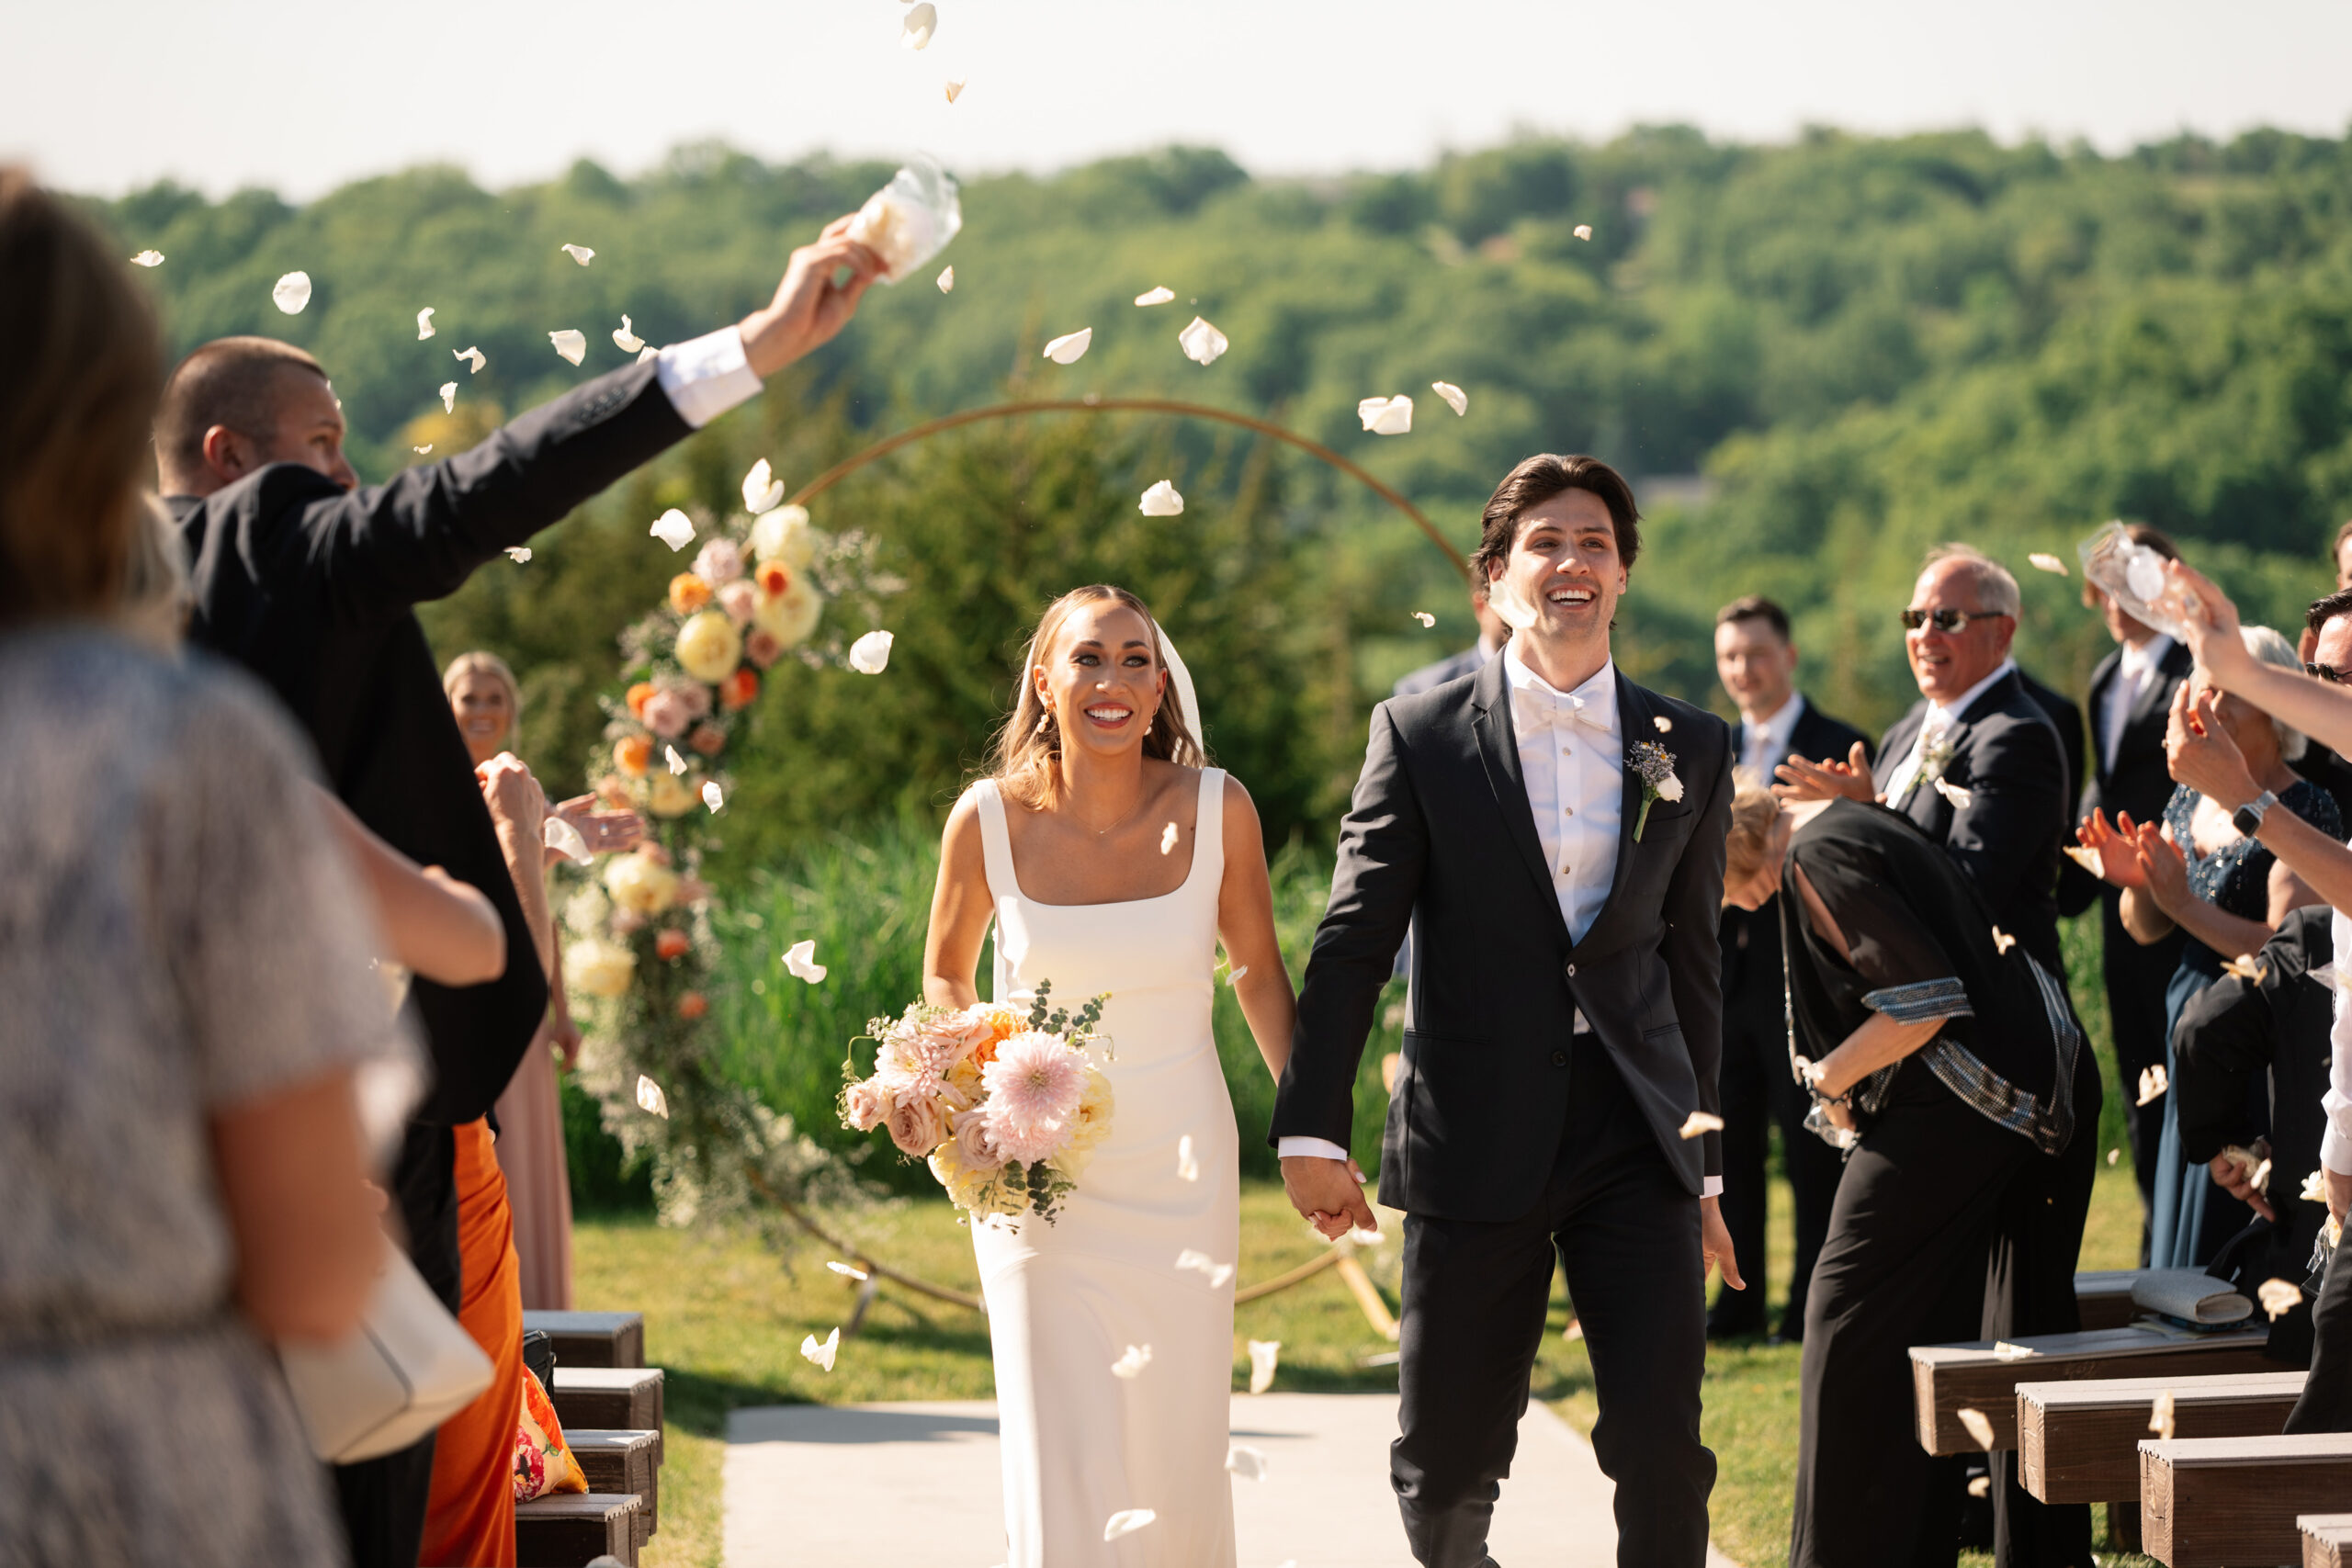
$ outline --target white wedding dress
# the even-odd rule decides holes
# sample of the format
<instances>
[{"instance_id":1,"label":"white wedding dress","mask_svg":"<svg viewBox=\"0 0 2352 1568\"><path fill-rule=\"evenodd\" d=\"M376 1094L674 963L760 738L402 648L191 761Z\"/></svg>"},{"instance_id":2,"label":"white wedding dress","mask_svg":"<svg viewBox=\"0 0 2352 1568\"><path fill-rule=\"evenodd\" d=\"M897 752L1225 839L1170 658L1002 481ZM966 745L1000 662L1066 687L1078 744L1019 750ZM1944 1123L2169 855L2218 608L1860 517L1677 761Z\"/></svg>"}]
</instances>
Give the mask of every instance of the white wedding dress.
<instances>
[{"instance_id":1,"label":"white wedding dress","mask_svg":"<svg viewBox=\"0 0 2352 1568\"><path fill-rule=\"evenodd\" d=\"M1044 905L1023 896L1012 859L1004 807L992 780L974 785L996 919L994 999L1027 1005L1040 981L1051 981L1051 1002L1076 1011L1098 993L1111 993L1102 1019L1115 1101L1112 1129L1051 1224L1032 1215L975 1224L973 1238L989 1318L1001 1444L1009 1568L1232 1568L1235 1548L1228 1450L1238 1213L1238 1134L1211 1028L1222 853L1223 771L1203 771L1189 875L1176 891L1155 898L1081 906ZM1151 1509L1157 1519L1106 1544L1104 1529L1115 1513ZM1112 1371L1132 1347L1149 1359L1133 1378Z\"/></svg>"}]
</instances>

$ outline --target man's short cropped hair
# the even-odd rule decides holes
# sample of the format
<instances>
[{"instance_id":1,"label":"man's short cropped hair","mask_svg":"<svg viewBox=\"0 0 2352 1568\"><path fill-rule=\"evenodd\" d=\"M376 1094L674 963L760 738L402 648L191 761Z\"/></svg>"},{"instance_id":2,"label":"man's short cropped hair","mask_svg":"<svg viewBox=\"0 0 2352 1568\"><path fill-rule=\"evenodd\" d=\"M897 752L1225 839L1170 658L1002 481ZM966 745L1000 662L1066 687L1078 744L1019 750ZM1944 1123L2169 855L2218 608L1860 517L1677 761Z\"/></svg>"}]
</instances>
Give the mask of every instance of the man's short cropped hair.
<instances>
[{"instance_id":1,"label":"man's short cropped hair","mask_svg":"<svg viewBox=\"0 0 2352 1568\"><path fill-rule=\"evenodd\" d=\"M1640 549L1639 514L1631 486L1612 467L1596 457L1579 455L1540 454L1521 460L1499 484L1483 510L1481 541L1471 560L1474 577L1489 579L1510 552L1525 513L1564 493L1580 489L1599 497L1610 513L1621 564L1630 570Z\"/></svg>"},{"instance_id":2,"label":"man's short cropped hair","mask_svg":"<svg viewBox=\"0 0 2352 1568\"><path fill-rule=\"evenodd\" d=\"M2005 567L1971 545L1948 542L1928 551L1921 570L1951 560L1963 563L1983 614L2018 617L2021 609L2021 594L2016 577Z\"/></svg>"},{"instance_id":3,"label":"man's short cropped hair","mask_svg":"<svg viewBox=\"0 0 2352 1568\"><path fill-rule=\"evenodd\" d=\"M218 425L258 440L273 430L277 417L279 376L289 366L326 379L326 372L312 355L291 344L260 336L235 336L215 340L196 349L176 366L165 384L155 424L155 447L165 468L186 473L201 468L205 434Z\"/></svg>"},{"instance_id":4,"label":"man's short cropped hair","mask_svg":"<svg viewBox=\"0 0 2352 1568\"><path fill-rule=\"evenodd\" d=\"M1717 627L1747 620L1761 620L1769 625L1784 644L1792 639L1792 626L1790 617L1784 609L1768 597L1751 594L1741 597L1724 606L1717 614L1714 623Z\"/></svg>"},{"instance_id":5,"label":"man's short cropped hair","mask_svg":"<svg viewBox=\"0 0 2352 1568\"><path fill-rule=\"evenodd\" d=\"M2330 621L2352 614L2352 588L2329 594L2313 602L2309 607L2306 617L2306 629L2315 634L2321 631Z\"/></svg>"}]
</instances>

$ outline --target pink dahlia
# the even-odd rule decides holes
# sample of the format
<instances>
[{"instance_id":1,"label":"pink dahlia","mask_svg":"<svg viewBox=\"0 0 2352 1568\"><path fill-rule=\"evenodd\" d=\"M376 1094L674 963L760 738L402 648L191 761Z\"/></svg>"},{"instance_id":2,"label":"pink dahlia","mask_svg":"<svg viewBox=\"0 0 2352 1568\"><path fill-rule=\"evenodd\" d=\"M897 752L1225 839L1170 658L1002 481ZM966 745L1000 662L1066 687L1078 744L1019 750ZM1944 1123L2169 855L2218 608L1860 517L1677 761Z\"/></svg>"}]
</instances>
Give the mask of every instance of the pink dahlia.
<instances>
[{"instance_id":1,"label":"pink dahlia","mask_svg":"<svg viewBox=\"0 0 2352 1568\"><path fill-rule=\"evenodd\" d=\"M1082 1054L1041 1032L1026 1032L1012 1036L1000 1046L995 1058L983 1068L983 1082L989 1094L984 1109L988 1138L1007 1160L1026 1164L1052 1157L1069 1138L1084 1094L1086 1061Z\"/></svg>"}]
</instances>

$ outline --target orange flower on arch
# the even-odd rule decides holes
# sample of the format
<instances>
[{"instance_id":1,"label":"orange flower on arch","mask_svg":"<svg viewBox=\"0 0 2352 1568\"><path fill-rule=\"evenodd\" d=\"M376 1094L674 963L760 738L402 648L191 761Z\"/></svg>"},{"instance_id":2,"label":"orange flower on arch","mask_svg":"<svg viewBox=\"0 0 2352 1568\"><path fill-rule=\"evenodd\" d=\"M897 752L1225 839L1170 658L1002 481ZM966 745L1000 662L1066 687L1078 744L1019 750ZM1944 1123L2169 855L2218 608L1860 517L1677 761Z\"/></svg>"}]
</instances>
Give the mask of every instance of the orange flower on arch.
<instances>
[{"instance_id":1,"label":"orange flower on arch","mask_svg":"<svg viewBox=\"0 0 2352 1568\"><path fill-rule=\"evenodd\" d=\"M704 1017L709 1011L709 1002L705 995L697 991L688 991L680 998L676 1009L678 1016L683 1020L691 1021Z\"/></svg>"},{"instance_id":2,"label":"orange flower on arch","mask_svg":"<svg viewBox=\"0 0 2352 1568\"><path fill-rule=\"evenodd\" d=\"M763 593L769 599L780 598L789 592L793 581L791 570L780 561L769 560L760 564L755 574L756 581Z\"/></svg>"},{"instance_id":3,"label":"orange flower on arch","mask_svg":"<svg viewBox=\"0 0 2352 1568\"><path fill-rule=\"evenodd\" d=\"M616 743L614 753L615 765L622 773L631 777L644 777L649 771L652 753L652 743L650 737L643 735L630 735L623 738Z\"/></svg>"},{"instance_id":4,"label":"orange flower on arch","mask_svg":"<svg viewBox=\"0 0 2352 1568\"><path fill-rule=\"evenodd\" d=\"M718 697L721 707L728 712L740 711L756 699L760 687L757 671L747 665L739 667L718 685Z\"/></svg>"},{"instance_id":5,"label":"orange flower on arch","mask_svg":"<svg viewBox=\"0 0 2352 1568\"><path fill-rule=\"evenodd\" d=\"M690 950L690 940L684 931L674 929L664 929L656 936L656 957L663 961L671 961L683 956Z\"/></svg>"},{"instance_id":6,"label":"orange flower on arch","mask_svg":"<svg viewBox=\"0 0 2352 1568\"><path fill-rule=\"evenodd\" d=\"M691 571L675 575L671 581L668 591L670 605L680 615L692 615L707 605L712 598L712 588L702 578Z\"/></svg>"},{"instance_id":7,"label":"orange flower on arch","mask_svg":"<svg viewBox=\"0 0 2352 1568\"><path fill-rule=\"evenodd\" d=\"M633 684L628 689L625 699L626 705L631 716L642 722L645 705L658 689L652 682L639 682Z\"/></svg>"}]
</instances>

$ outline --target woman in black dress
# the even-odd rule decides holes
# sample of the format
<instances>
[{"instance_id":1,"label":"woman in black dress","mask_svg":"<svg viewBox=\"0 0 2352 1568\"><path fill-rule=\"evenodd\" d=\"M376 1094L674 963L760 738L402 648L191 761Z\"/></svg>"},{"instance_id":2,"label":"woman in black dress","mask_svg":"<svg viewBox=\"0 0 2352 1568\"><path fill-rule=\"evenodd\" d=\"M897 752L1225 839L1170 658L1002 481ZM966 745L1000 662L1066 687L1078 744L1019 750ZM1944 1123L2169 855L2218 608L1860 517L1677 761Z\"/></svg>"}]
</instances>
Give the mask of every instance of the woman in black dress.
<instances>
[{"instance_id":1,"label":"woman in black dress","mask_svg":"<svg viewBox=\"0 0 2352 1568\"><path fill-rule=\"evenodd\" d=\"M1816 1102L1815 1125L1849 1150L1805 1310L1799 1459L1790 1568L1881 1568L1954 1562L1961 1489L1956 1461L1930 1460L1914 1437L1909 1347L1976 1338L1986 1317L2017 1321L2016 1303L1995 1300L2016 1276L1986 1268L2006 1188L2033 1163L2067 1148L2079 1113L2097 1118L2097 1073L2059 982L1996 927L1973 885L1909 820L1883 807L1843 798L1782 807L1767 794L1744 791L1736 804L1725 878L1726 900L1752 909L1780 891L1794 1062ZM2067 1255L2041 1261L2071 1276L2082 1226L2079 1213L2041 1243ZM2087 1561L2087 1511L2077 1530Z\"/></svg>"}]
</instances>

